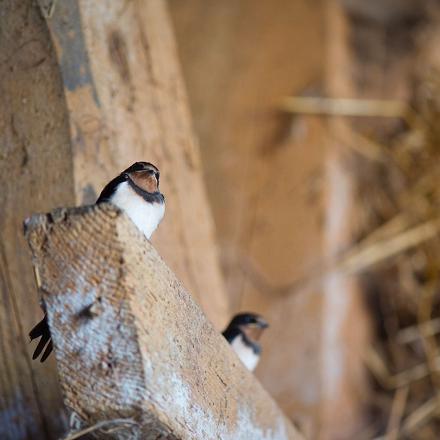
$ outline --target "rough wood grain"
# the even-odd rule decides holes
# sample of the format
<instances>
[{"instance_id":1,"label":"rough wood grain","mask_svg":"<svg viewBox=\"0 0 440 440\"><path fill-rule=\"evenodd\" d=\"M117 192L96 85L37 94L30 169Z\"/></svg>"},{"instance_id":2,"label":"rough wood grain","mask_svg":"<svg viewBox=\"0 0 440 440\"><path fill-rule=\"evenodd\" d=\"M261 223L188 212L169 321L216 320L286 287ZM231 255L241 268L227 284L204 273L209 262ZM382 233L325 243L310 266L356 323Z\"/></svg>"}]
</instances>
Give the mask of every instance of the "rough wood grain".
<instances>
[{"instance_id":1,"label":"rough wood grain","mask_svg":"<svg viewBox=\"0 0 440 440\"><path fill-rule=\"evenodd\" d=\"M124 214L109 204L68 210L59 210L51 214L34 216L27 224L27 237L33 252L33 261L39 275L43 300L46 305L54 343L59 374L66 404L88 424L115 418L132 418L137 424L130 433L144 439L170 438L193 439L292 439L300 437L258 382L241 364L224 339L204 316L201 310L154 249ZM126 438L121 431L115 438Z\"/></svg>"},{"instance_id":2,"label":"rough wood grain","mask_svg":"<svg viewBox=\"0 0 440 440\"><path fill-rule=\"evenodd\" d=\"M32 350L27 333L34 324L40 320L42 314L35 293L35 284L29 257L29 250L22 233L22 223L24 218L33 212L50 210L57 206L74 204L74 184L69 130L61 78L45 22L33 2L8 0L0 3L0 228L0 438L16 440L57 438L62 429L62 401L57 379L54 360L49 359L45 366L31 360Z\"/></svg>"},{"instance_id":3,"label":"rough wood grain","mask_svg":"<svg viewBox=\"0 0 440 440\"><path fill-rule=\"evenodd\" d=\"M164 0L109 0L96 2L77 0L57 2L52 15L47 21L53 41L62 75L71 133L76 200L77 204L93 203L105 183L132 163L139 160L153 161L161 170L161 188L166 197L167 213L153 240L172 268L196 297L208 315L220 329L230 317L227 300L217 258L212 218L205 192L198 147L193 136L189 111L177 56L172 29Z\"/></svg>"},{"instance_id":4,"label":"rough wood grain","mask_svg":"<svg viewBox=\"0 0 440 440\"><path fill-rule=\"evenodd\" d=\"M199 299L212 320L221 328L229 316L215 250L215 242L210 211L205 195L197 147L194 142L172 34L163 0L133 1L120 0L95 2L79 1L26 0L20 1L6 0L1 2L0 29L0 231L0 439L57 439L63 424L61 399L53 357L43 364L30 361L34 345L29 344L28 332L43 316L34 294L35 288L27 247L22 235L22 220L33 212L45 212L55 207L93 202L105 183L134 161L149 160L158 164L162 171L161 187L167 198L167 216L153 239L176 273Z\"/></svg>"}]
</instances>

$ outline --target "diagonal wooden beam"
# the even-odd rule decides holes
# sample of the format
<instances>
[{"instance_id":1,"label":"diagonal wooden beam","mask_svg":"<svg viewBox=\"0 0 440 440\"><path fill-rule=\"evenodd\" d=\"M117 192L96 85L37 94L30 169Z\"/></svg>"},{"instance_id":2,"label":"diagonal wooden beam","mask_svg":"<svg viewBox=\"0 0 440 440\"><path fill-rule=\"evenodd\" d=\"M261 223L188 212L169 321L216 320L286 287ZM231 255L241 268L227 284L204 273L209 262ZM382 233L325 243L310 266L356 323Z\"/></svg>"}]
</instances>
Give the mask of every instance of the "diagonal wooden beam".
<instances>
[{"instance_id":1,"label":"diagonal wooden beam","mask_svg":"<svg viewBox=\"0 0 440 440\"><path fill-rule=\"evenodd\" d=\"M83 205L93 203L106 183L135 161L144 160L154 162L161 170L161 188L167 199L167 215L152 240L172 268L191 290L217 328L222 328L231 316L216 253L214 227L206 194L199 152L191 127L190 115L165 0L107 0L103 1L5 0L1 2L0 29L0 288L0 439L27 440L40 439L55 440L64 429L65 419L55 366L50 358L44 365L32 361L32 346L27 333L43 317L32 292L35 287L26 243L22 235L22 220L33 212L45 212L57 206Z\"/></svg>"},{"instance_id":2,"label":"diagonal wooden beam","mask_svg":"<svg viewBox=\"0 0 440 440\"><path fill-rule=\"evenodd\" d=\"M128 428L134 438L168 438L191 439L195 438L248 439L297 439L301 437L253 375L245 369L224 339L206 318L200 308L152 246L122 212L110 205L58 210L46 215L34 215L26 224L26 236L32 250L34 267L51 328L59 376L65 403L87 425L115 419L128 419L130 423L125 430L115 431L115 438L126 438Z\"/></svg>"}]
</instances>

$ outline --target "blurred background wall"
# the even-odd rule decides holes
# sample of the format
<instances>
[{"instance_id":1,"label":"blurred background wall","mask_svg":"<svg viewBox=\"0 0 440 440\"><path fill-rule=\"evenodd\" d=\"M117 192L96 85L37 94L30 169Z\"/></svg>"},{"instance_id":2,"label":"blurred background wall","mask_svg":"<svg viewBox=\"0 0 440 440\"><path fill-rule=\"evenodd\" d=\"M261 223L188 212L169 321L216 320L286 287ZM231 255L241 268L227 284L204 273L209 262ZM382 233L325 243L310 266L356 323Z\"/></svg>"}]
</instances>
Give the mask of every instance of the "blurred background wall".
<instances>
[{"instance_id":1,"label":"blurred background wall","mask_svg":"<svg viewBox=\"0 0 440 440\"><path fill-rule=\"evenodd\" d=\"M170 2L180 56L196 129L200 142L206 182L216 224L222 266L232 310L254 310L263 314L272 324L264 342L264 356L257 375L290 416L310 434L317 435L316 426L325 419L334 420L332 408L338 408L337 427L348 432L359 422L358 397L363 385L358 363L346 345L350 339L353 347L362 346L363 333L340 334L349 324L348 313L352 311L357 322L363 315L354 296L344 292L355 288L345 286L342 280L330 279L328 297L324 286L296 281L320 275L322 259L327 252L334 252L348 240L344 218L348 216L348 196L345 188L330 186L327 167L332 145L328 142L325 121L315 116L292 116L282 110L283 101L288 96L306 93L319 96L325 93L329 42L329 20L326 1L278 1L272 2L218 2L212 1ZM328 222L328 210L337 215ZM343 174L336 171L339 180L345 181Z\"/></svg>"},{"instance_id":2,"label":"blurred background wall","mask_svg":"<svg viewBox=\"0 0 440 440\"><path fill-rule=\"evenodd\" d=\"M195 127L200 143L205 179L216 226L222 267L232 311L255 310L266 316L272 325L264 340L264 356L256 374L293 420L312 438L370 438L386 432L390 439L396 437L404 415L409 416L433 394L403 401L400 386L383 387L384 377L413 366L414 362L430 365L430 356L413 359L407 352L418 348L394 345L403 327L419 323L418 310L419 285L410 290L413 301L409 319L394 302L403 293L402 280L393 270L414 278L412 269L402 269L427 240L432 244L438 227L423 222L433 220L431 211L401 221L411 208L401 194L414 191L415 174L422 173L421 155L436 156L431 146L422 142L414 152L407 139L421 134L420 125L409 117L408 104L420 108L418 87L427 80L419 74L434 61L425 51L438 38L431 32L437 21L437 2L397 1L273 1L269 2L233 1L169 0L169 4ZM346 109L327 110L321 101L312 112L298 105L289 113L283 104L286 97L295 95L311 97L353 98ZM435 422L430 416L424 422L425 436L436 432ZM366 113L357 106L364 99L377 100ZM411 417L402 432L414 429ZM425 235L418 227L432 227ZM375 369L378 358L385 369ZM393 323L385 332L384 321ZM391 298L388 305L381 297Z\"/></svg>"}]
</instances>

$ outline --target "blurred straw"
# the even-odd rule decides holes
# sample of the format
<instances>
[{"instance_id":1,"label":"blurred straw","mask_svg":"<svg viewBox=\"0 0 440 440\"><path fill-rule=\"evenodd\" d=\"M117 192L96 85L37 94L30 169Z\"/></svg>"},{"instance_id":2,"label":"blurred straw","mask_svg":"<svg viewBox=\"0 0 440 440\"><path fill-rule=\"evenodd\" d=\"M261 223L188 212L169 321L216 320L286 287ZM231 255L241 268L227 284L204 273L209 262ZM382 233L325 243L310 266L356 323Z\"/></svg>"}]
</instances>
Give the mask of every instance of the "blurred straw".
<instances>
[{"instance_id":1,"label":"blurred straw","mask_svg":"<svg viewBox=\"0 0 440 440\"><path fill-rule=\"evenodd\" d=\"M75 440L97 431L102 431L105 435L109 435L117 431L126 430L131 430L132 432L130 438L136 439L139 437L133 432L133 428L138 428L138 423L132 419L114 419L112 420L106 420L98 422L93 425L80 430L70 431L63 437L59 440Z\"/></svg>"},{"instance_id":2,"label":"blurred straw","mask_svg":"<svg viewBox=\"0 0 440 440\"><path fill-rule=\"evenodd\" d=\"M351 130L350 135L350 142L344 142L344 145L349 147L366 158L370 160L379 162L383 163L391 159L386 147L380 144L376 141L371 140L366 136L360 133L355 130Z\"/></svg>"},{"instance_id":3,"label":"blurred straw","mask_svg":"<svg viewBox=\"0 0 440 440\"><path fill-rule=\"evenodd\" d=\"M438 357L438 349L435 336L429 335L431 336L421 335L422 344L430 373L430 379L435 391L438 403L440 406L440 378L438 369L436 369L436 361ZM431 278L429 285L425 288L419 302L418 314L417 316L419 325L430 320L432 315L434 299L437 290L438 280L436 276Z\"/></svg>"},{"instance_id":4,"label":"blurred straw","mask_svg":"<svg viewBox=\"0 0 440 440\"><path fill-rule=\"evenodd\" d=\"M440 333L440 318L436 318L429 321L423 322L419 324L413 326L407 327L399 331L396 336L396 341L400 344L406 344L414 342L420 340L420 336L433 336Z\"/></svg>"},{"instance_id":5,"label":"blurred straw","mask_svg":"<svg viewBox=\"0 0 440 440\"><path fill-rule=\"evenodd\" d=\"M384 361L372 347L363 357L368 368L380 384L387 389L396 389L400 387L406 386L416 381L423 379L429 375L430 371L426 363L420 364L408 369L394 375L391 375ZM440 357L438 357L434 360L435 364L434 367L436 371L440 371Z\"/></svg>"},{"instance_id":6,"label":"blurred straw","mask_svg":"<svg viewBox=\"0 0 440 440\"><path fill-rule=\"evenodd\" d=\"M312 114L342 116L369 117L379 117L406 118L411 109L405 102L398 100L364 99L335 98L313 97L302 97L296 96L294 97L287 97L282 101L281 108L286 112L302 114Z\"/></svg>"},{"instance_id":7,"label":"blurred straw","mask_svg":"<svg viewBox=\"0 0 440 440\"><path fill-rule=\"evenodd\" d=\"M408 396L409 388L408 386L405 386L396 390L391 408L390 416L388 422L385 440L397 440L398 438L400 428L401 420L404 414Z\"/></svg>"},{"instance_id":8,"label":"blurred straw","mask_svg":"<svg viewBox=\"0 0 440 440\"><path fill-rule=\"evenodd\" d=\"M411 223L409 216L402 212L400 212L394 216L390 219L385 222L374 229L361 241L362 245L372 244L378 242L385 240L388 238L395 236L406 230L410 227Z\"/></svg>"},{"instance_id":9,"label":"blurred straw","mask_svg":"<svg viewBox=\"0 0 440 440\"><path fill-rule=\"evenodd\" d=\"M439 439L440 411L440 301L439 296L440 252L439 248L440 222L440 188L439 184L440 132L437 121L440 113L440 69L436 68L431 78L422 73L408 102L396 100L358 99L311 97L286 97L280 105L283 110L292 114L357 117L394 118L404 121L405 125L380 121L379 129L390 126L390 130L377 130L379 142L365 135L375 129L364 121L360 124L343 121L344 131L339 132L335 143L356 152L356 156L347 154L347 166L354 167L353 178L359 199L354 205L355 217L353 222L357 236L364 234L364 238L341 252L306 269L305 274L286 286L272 286L250 261L241 266L248 276L248 280L263 292L281 294L292 294L305 287L318 286L331 272L340 272L348 276L368 272L371 276L363 278L377 322L375 348L365 353L365 364L375 379L369 400L374 416L374 424L370 425L371 438L390 440L412 438ZM370 232L371 225L381 225ZM326 136L335 136L330 129Z\"/></svg>"},{"instance_id":10,"label":"blurred straw","mask_svg":"<svg viewBox=\"0 0 440 440\"><path fill-rule=\"evenodd\" d=\"M414 433L419 428L433 417L437 411L435 399L430 399L410 414L405 420L400 430L398 426L392 431L388 431L385 436L376 437L374 440L396 440L404 435L405 437ZM406 404L407 394L403 397L398 397L402 400L406 401L397 403L400 405ZM395 399L392 403L394 408ZM408 390L408 388L404 388L403 390ZM397 395L400 390L395 393ZM406 391L402 391L403 394ZM399 423L400 425L400 418Z\"/></svg>"},{"instance_id":11,"label":"blurred straw","mask_svg":"<svg viewBox=\"0 0 440 440\"><path fill-rule=\"evenodd\" d=\"M348 274L353 274L362 271L371 266L400 253L423 242L433 238L440 232L440 218L435 218L396 234L392 237L377 241L372 243L368 242L366 246L359 245L350 252L350 255L343 259L338 267Z\"/></svg>"},{"instance_id":12,"label":"blurred straw","mask_svg":"<svg viewBox=\"0 0 440 440\"><path fill-rule=\"evenodd\" d=\"M435 397L430 399L420 406L407 417L404 422L402 429L402 433L406 435L410 435L414 433L420 426L426 423L434 416L437 411L437 401Z\"/></svg>"}]
</instances>

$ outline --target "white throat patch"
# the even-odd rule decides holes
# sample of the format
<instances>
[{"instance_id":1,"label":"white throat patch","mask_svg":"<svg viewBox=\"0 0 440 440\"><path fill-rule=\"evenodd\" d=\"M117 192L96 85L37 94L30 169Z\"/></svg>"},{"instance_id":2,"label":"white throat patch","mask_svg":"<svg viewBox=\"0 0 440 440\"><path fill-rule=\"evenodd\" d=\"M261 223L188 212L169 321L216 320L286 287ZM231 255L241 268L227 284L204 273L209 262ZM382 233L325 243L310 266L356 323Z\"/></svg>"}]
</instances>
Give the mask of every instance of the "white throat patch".
<instances>
[{"instance_id":1,"label":"white throat patch","mask_svg":"<svg viewBox=\"0 0 440 440\"><path fill-rule=\"evenodd\" d=\"M165 203L150 203L146 201L131 188L128 182L122 182L117 188L117 189L111 198L111 202L126 213L139 229L143 232L148 240L151 236L164 216L165 207Z\"/></svg>"},{"instance_id":2,"label":"white throat patch","mask_svg":"<svg viewBox=\"0 0 440 440\"><path fill-rule=\"evenodd\" d=\"M242 362L250 371L254 371L259 361L259 354L256 354L253 349L249 346L245 344L243 340L243 336L240 334L232 341L231 346Z\"/></svg>"}]
</instances>

